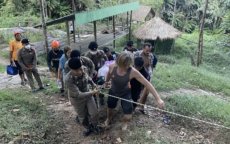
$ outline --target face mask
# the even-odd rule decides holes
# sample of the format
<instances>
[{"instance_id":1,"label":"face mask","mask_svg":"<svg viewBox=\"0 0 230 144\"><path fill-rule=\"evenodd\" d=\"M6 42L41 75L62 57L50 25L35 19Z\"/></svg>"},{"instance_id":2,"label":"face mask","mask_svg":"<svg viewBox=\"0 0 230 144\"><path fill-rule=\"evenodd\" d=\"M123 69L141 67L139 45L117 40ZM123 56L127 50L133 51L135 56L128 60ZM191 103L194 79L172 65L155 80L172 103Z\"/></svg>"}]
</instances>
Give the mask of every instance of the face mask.
<instances>
[{"instance_id":1,"label":"face mask","mask_svg":"<svg viewBox=\"0 0 230 144\"><path fill-rule=\"evenodd\" d=\"M31 48L30 44L29 44L24 47L27 49L31 49Z\"/></svg>"}]
</instances>

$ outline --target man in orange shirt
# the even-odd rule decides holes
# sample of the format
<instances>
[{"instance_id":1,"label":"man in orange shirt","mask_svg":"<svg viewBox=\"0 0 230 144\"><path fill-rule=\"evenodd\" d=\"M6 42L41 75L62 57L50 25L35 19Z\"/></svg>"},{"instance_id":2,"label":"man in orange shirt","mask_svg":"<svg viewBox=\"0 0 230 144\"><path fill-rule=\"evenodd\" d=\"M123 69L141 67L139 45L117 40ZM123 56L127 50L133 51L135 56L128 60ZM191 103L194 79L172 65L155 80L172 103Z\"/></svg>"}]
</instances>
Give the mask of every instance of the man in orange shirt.
<instances>
[{"instance_id":1,"label":"man in orange shirt","mask_svg":"<svg viewBox=\"0 0 230 144\"><path fill-rule=\"evenodd\" d=\"M11 65L12 65L16 66L19 72L19 75L21 79L21 84L24 85L25 85L27 80L25 78L24 73L21 67L18 62L17 54L20 48L21 49L23 46L21 42L21 33L19 32L15 32L14 35L15 39L13 40L9 43L10 47L10 61Z\"/></svg>"}]
</instances>

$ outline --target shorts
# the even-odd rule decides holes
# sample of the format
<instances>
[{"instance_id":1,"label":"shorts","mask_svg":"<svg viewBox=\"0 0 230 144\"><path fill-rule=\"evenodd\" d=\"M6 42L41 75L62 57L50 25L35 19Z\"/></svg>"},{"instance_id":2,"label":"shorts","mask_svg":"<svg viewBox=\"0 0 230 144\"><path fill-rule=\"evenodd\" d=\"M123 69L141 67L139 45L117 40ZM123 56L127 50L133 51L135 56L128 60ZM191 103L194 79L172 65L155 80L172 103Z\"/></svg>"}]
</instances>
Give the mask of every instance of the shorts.
<instances>
[{"instance_id":1,"label":"shorts","mask_svg":"<svg viewBox=\"0 0 230 144\"><path fill-rule=\"evenodd\" d=\"M21 67L18 62L19 61L14 60L14 62L18 70L19 74L20 75L24 74L24 73Z\"/></svg>"},{"instance_id":2,"label":"shorts","mask_svg":"<svg viewBox=\"0 0 230 144\"><path fill-rule=\"evenodd\" d=\"M135 102L139 101L137 100L140 99L141 90L131 90L132 100ZM138 105L133 103L133 108L135 109L137 106Z\"/></svg>"},{"instance_id":3,"label":"shorts","mask_svg":"<svg viewBox=\"0 0 230 144\"><path fill-rule=\"evenodd\" d=\"M124 114L132 114L133 108L133 104L130 102L125 101L121 100L121 104L123 111ZM113 97L111 97L109 96L107 102L108 108L113 109L117 106L118 99ZM132 100L131 95L131 91L127 91L127 93L119 96L117 95L110 89L109 91L109 95L111 95L117 96L128 100Z\"/></svg>"}]
</instances>

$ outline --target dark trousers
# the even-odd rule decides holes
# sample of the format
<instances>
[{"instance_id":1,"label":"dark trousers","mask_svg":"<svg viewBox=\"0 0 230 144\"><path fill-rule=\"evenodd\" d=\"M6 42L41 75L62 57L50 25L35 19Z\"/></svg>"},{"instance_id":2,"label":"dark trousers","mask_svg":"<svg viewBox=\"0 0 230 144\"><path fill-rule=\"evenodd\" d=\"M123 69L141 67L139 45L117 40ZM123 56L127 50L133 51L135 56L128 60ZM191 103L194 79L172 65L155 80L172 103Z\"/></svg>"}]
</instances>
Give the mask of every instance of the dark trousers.
<instances>
[{"instance_id":1,"label":"dark trousers","mask_svg":"<svg viewBox=\"0 0 230 144\"><path fill-rule=\"evenodd\" d=\"M34 76L37 82L39 87L43 87L42 82L38 73L38 71L35 67L35 69L25 71L25 73L27 77L29 84L31 88L31 89L35 89L33 77Z\"/></svg>"}]
</instances>

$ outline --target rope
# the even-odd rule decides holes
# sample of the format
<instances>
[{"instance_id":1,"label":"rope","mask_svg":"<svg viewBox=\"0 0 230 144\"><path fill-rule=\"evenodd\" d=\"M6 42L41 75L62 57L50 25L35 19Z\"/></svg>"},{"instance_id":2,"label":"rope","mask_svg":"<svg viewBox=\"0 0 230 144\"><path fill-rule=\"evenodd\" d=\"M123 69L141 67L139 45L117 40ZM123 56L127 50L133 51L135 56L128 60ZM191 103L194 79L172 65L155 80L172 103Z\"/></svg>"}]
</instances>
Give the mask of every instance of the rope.
<instances>
[{"instance_id":1,"label":"rope","mask_svg":"<svg viewBox=\"0 0 230 144\"><path fill-rule=\"evenodd\" d=\"M159 108L148 105L143 104L136 102L135 102L131 100L129 100L115 96L107 94L102 92L102 94L107 95L109 97L117 98L117 99L132 103L142 106L146 106L148 110L149 109L152 109L162 112L166 113L180 117L188 119L195 121L196 121L207 124L218 127L223 128L230 130L230 127L227 127L223 125L221 125L214 123L198 119L199 118L195 118L187 116L173 112L167 111L168 110L159 109Z\"/></svg>"}]
</instances>

